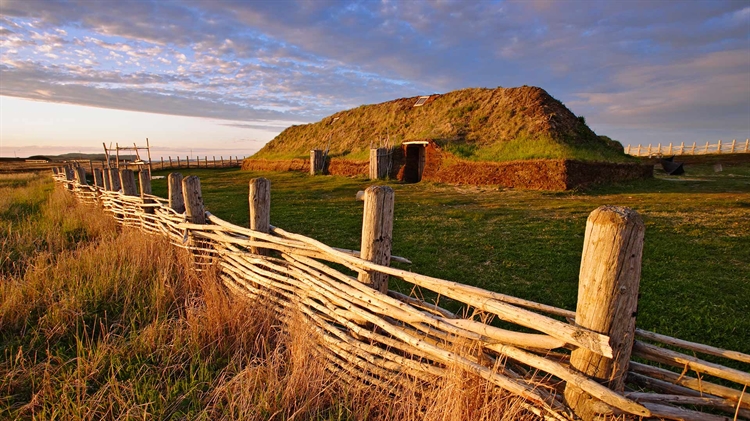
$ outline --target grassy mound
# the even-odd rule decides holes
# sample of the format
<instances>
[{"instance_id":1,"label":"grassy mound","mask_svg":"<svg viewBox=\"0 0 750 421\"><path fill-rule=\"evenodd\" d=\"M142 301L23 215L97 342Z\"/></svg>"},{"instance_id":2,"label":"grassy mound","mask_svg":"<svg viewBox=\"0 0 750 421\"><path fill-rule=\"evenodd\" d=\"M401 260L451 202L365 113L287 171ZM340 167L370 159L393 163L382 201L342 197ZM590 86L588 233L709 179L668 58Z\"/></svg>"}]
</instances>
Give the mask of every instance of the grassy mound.
<instances>
[{"instance_id":1,"label":"grassy mound","mask_svg":"<svg viewBox=\"0 0 750 421\"><path fill-rule=\"evenodd\" d=\"M330 155L355 159L367 159L369 147L384 144L388 138L391 145L397 145L405 141L419 139L431 139L459 158L480 161L506 161L524 159L577 159L589 161L610 161L621 162L629 160L618 143L608 138L598 136L586 125L584 117L577 117L561 103L541 88L524 86L519 88L471 88L433 96L422 106L414 107L417 97L400 99L339 112L314 123L289 127L255 154L253 158L272 159L289 159L309 156L310 149L330 149Z\"/></svg>"}]
</instances>

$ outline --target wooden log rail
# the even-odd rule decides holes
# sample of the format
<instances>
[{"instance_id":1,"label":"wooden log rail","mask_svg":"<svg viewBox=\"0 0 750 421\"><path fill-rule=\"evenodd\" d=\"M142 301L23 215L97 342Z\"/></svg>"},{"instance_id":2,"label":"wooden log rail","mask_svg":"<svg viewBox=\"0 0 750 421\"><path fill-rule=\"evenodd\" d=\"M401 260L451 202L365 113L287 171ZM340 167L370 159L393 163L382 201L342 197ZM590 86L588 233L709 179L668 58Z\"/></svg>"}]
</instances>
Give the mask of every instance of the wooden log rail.
<instances>
[{"instance_id":1,"label":"wooden log rail","mask_svg":"<svg viewBox=\"0 0 750 421\"><path fill-rule=\"evenodd\" d=\"M325 358L328 367L347 379L393 390L407 376L431 383L445 374L448 367L459 367L521 398L528 410L548 420L595 419L599 415L689 420L750 419L750 401L745 390L750 383L750 373L695 357L699 353L744 364L750 363L750 355L704 345L634 328L643 226L639 216L628 209L603 207L592 213L587 227L577 312L387 266L390 261L409 263L406 258L390 255L393 205L393 192L389 188L371 187L365 194L362 252L331 247L319 241L270 225L271 185L264 179L251 180L249 198L251 229L231 224L205 210L197 177L169 176L169 200L151 195L149 179L139 177L141 191L135 194L129 186L132 173L104 175L103 186L78 183L68 170L57 169L52 177L72 191L82 202L98 206L112 215L120 224L169 238L172 243L193 253L197 270L216 265L225 288L235 294L269 303L285 323L307 323L317 335L315 350ZM456 301L473 310L475 317L464 317L419 298L388 289L389 276ZM496 327L476 319L482 315L493 316L519 329ZM113 176L125 177L128 193L114 187ZM630 361L630 352L642 362Z\"/></svg>"}]
</instances>

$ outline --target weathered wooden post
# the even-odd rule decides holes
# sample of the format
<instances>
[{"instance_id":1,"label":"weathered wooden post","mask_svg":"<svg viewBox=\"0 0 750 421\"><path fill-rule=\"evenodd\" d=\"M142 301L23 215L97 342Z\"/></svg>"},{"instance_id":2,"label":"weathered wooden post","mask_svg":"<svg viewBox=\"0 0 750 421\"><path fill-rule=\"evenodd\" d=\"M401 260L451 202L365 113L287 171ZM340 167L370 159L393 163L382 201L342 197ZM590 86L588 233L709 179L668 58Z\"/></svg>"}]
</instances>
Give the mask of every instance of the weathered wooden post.
<instances>
[{"instance_id":1,"label":"weathered wooden post","mask_svg":"<svg viewBox=\"0 0 750 421\"><path fill-rule=\"evenodd\" d=\"M164 164L164 160L163 157L160 157L161 165L161 170L164 170L165 168Z\"/></svg>"},{"instance_id":2,"label":"weathered wooden post","mask_svg":"<svg viewBox=\"0 0 750 421\"><path fill-rule=\"evenodd\" d=\"M103 175L103 171L99 168L95 168L93 173L94 179L94 185L99 188L103 188L104 186Z\"/></svg>"},{"instance_id":3,"label":"weathered wooden post","mask_svg":"<svg viewBox=\"0 0 750 421\"><path fill-rule=\"evenodd\" d=\"M270 180L263 178L255 178L250 180L249 185L249 225L250 229L266 233L270 232ZM267 255L269 250L255 247L251 247L251 252L257 254Z\"/></svg>"},{"instance_id":4,"label":"weathered wooden post","mask_svg":"<svg viewBox=\"0 0 750 421\"><path fill-rule=\"evenodd\" d=\"M319 171L322 172L323 168L323 151L318 149L310 150L310 175L316 175Z\"/></svg>"},{"instance_id":5,"label":"weathered wooden post","mask_svg":"<svg viewBox=\"0 0 750 421\"><path fill-rule=\"evenodd\" d=\"M393 221L394 211L394 190L387 186L370 186L365 190L361 248L361 258L380 265L389 266L391 257ZM361 282L367 284L385 294L388 290L388 275L373 271L369 271L365 273L360 273L357 279Z\"/></svg>"},{"instance_id":6,"label":"weathered wooden post","mask_svg":"<svg viewBox=\"0 0 750 421\"><path fill-rule=\"evenodd\" d=\"M730 153L735 153L736 139L733 139L733 140L731 144L731 148Z\"/></svg>"},{"instance_id":7,"label":"weathered wooden post","mask_svg":"<svg viewBox=\"0 0 750 421\"><path fill-rule=\"evenodd\" d=\"M184 202L182 186L183 176L179 173L170 173L168 177L168 191L169 207L179 213L185 212L185 206Z\"/></svg>"},{"instance_id":8,"label":"weathered wooden post","mask_svg":"<svg viewBox=\"0 0 750 421\"><path fill-rule=\"evenodd\" d=\"M103 185L105 190L108 191L112 191L110 177L110 170L107 168L102 168L103 179L104 185Z\"/></svg>"},{"instance_id":9,"label":"weathered wooden post","mask_svg":"<svg viewBox=\"0 0 750 421\"><path fill-rule=\"evenodd\" d=\"M684 153L684 141L682 141L680 147L680 151L679 155L683 155Z\"/></svg>"},{"instance_id":10,"label":"weathered wooden post","mask_svg":"<svg viewBox=\"0 0 750 421\"><path fill-rule=\"evenodd\" d=\"M222 168L225 167L223 156L220 157L221 162L221 166Z\"/></svg>"},{"instance_id":11,"label":"weathered wooden post","mask_svg":"<svg viewBox=\"0 0 750 421\"><path fill-rule=\"evenodd\" d=\"M637 156L641 156L641 144L638 145Z\"/></svg>"},{"instance_id":12,"label":"weathered wooden post","mask_svg":"<svg viewBox=\"0 0 750 421\"><path fill-rule=\"evenodd\" d=\"M147 169L143 168L139 173L139 185L140 195L141 199L144 204L149 204L154 203L154 200L146 197L146 195L152 195L151 182L151 178L150 173ZM150 214L154 213L153 207L144 207L144 212Z\"/></svg>"},{"instance_id":13,"label":"weathered wooden post","mask_svg":"<svg viewBox=\"0 0 750 421\"><path fill-rule=\"evenodd\" d=\"M181 160L179 154L177 157L177 165L179 169L181 166ZM171 158L170 156L170 160L171 162Z\"/></svg>"},{"instance_id":14,"label":"weathered wooden post","mask_svg":"<svg viewBox=\"0 0 750 421\"><path fill-rule=\"evenodd\" d=\"M140 192L142 199L146 195L152 195L151 183L151 179L150 175L147 170L143 169L143 170L139 171L139 182Z\"/></svg>"},{"instance_id":15,"label":"weathered wooden post","mask_svg":"<svg viewBox=\"0 0 750 421\"><path fill-rule=\"evenodd\" d=\"M694 140L694 143L691 149L691 155L695 155L695 151L697 144Z\"/></svg>"},{"instance_id":16,"label":"weathered wooden post","mask_svg":"<svg viewBox=\"0 0 750 421\"><path fill-rule=\"evenodd\" d=\"M204 168L208 168L208 164L207 157L206 155L204 158Z\"/></svg>"},{"instance_id":17,"label":"weathered wooden post","mask_svg":"<svg viewBox=\"0 0 750 421\"><path fill-rule=\"evenodd\" d=\"M88 185L86 178L86 175L85 168L81 166L79 166L75 168L75 178L77 183L81 185Z\"/></svg>"},{"instance_id":18,"label":"weathered wooden post","mask_svg":"<svg viewBox=\"0 0 750 421\"><path fill-rule=\"evenodd\" d=\"M182 188L186 214L188 222L199 224L206 224L205 210L202 197L200 179L196 176L188 176L182 180Z\"/></svg>"},{"instance_id":19,"label":"weathered wooden post","mask_svg":"<svg viewBox=\"0 0 750 421\"><path fill-rule=\"evenodd\" d=\"M722 142L720 139L718 142L717 149L717 153L720 154L721 154L722 150Z\"/></svg>"},{"instance_id":20,"label":"weathered wooden post","mask_svg":"<svg viewBox=\"0 0 750 421\"><path fill-rule=\"evenodd\" d=\"M190 163L189 158L190 157L186 156L186 165L189 170L190 167Z\"/></svg>"},{"instance_id":21,"label":"weathered wooden post","mask_svg":"<svg viewBox=\"0 0 750 421\"><path fill-rule=\"evenodd\" d=\"M124 194L128 196L136 196L138 195L135 177L133 170L128 169L124 169L120 171L120 181L122 185L122 189Z\"/></svg>"},{"instance_id":22,"label":"weathered wooden post","mask_svg":"<svg viewBox=\"0 0 750 421\"><path fill-rule=\"evenodd\" d=\"M117 168L112 168L110 169L111 177L110 175L111 185L111 190L113 191L117 191L121 190L121 182L120 175Z\"/></svg>"},{"instance_id":23,"label":"weathered wooden post","mask_svg":"<svg viewBox=\"0 0 750 421\"><path fill-rule=\"evenodd\" d=\"M746 153L750 151L750 139L746 139L745 147L744 152L746 152Z\"/></svg>"},{"instance_id":24,"label":"weathered wooden post","mask_svg":"<svg viewBox=\"0 0 750 421\"><path fill-rule=\"evenodd\" d=\"M644 232L645 228L642 219L638 213L628 208L608 206L602 206L592 212L587 221L582 258L579 275L579 288L575 323L579 325L610 337L610 344L615 358L610 359L582 348L572 351L570 362L571 367L596 380L615 391L622 392L633 345L641 268ZM569 382L564 393L567 404L584 420L595 419L598 401Z\"/></svg>"},{"instance_id":25,"label":"weathered wooden post","mask_svg":"<svg viewBox=\"0 0 750 421\"><path fill-rule=\"evenodd\" d=\"M709 146L709 141L707 141L706 144L704 152L704 154L708 154Z\"/></svg>"},{"instance_id":26,"label":"weathered wooden post","mask_svg":"<svg viewBox=\"0 0 750 421\"><path fill-rule=\"evenodd\" d=\"M65 180L67 181L66 185L67 189L72 190L73 188L74 173L73 168L68 165L64 166Z\"/></svg>"}]
</instances>

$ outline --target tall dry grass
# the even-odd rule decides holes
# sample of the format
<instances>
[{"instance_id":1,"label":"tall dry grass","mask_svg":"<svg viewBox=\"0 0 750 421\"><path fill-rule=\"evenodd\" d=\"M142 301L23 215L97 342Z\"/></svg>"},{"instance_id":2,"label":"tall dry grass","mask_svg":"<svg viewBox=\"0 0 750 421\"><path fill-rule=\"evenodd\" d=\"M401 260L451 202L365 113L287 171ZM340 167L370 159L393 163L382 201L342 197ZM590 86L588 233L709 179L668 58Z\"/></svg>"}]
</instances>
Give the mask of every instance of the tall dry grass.
<instances>
[{"instance_id":1,"label":"tall dry grass","mask_svg":"<svg viewBox=\"0 0 750 421\"><path fill-rule=\"evenodd\" d=\"M360 383L348 383L326 368L326 359L315 351L316 334L305 327L301 314L284 314L283 321L263 302L254 303L227 294L215 272L194 272L189 256L162 239L117 227L109 216L93 208L78 205L67 191L51 188L50 182L41 177L7 187L0 196L13 198L0 202L0 249L4 260L0 270L0 418L85 420L116 419L367 420L504 420L532 419L514 400L481 380L458 369L449 368L450 375L433 386L406 379L405 385L385 392Z\"/></svg>"}]
</instances>

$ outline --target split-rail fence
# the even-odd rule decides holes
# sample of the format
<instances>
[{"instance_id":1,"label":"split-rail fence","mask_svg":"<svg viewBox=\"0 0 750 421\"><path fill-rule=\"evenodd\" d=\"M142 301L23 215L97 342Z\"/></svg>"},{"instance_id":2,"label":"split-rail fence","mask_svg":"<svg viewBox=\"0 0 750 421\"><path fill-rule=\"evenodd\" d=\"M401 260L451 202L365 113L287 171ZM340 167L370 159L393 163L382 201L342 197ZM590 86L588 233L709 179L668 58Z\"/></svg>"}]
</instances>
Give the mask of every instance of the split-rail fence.
<instances>
[{"instance_id":1,"label":"split-rail fence","mask_svg":"<svg viewBox=\"0 0 750 421\"><path fill-rule=\"evenodd\" d=\"M594 210L587 221L576 312L391 267L390 261L409 261L390 254L394 195L390 186L372 186L365 191L361 252L336 248L270 225L270 181L261 178L250 180L249 199L250 227L240 227L205 211L199 178L172 173L168 176L169 198L152 196L149 171L122 170L95 171L91 186L82 168L54 168L54 178L76 195L79 201L100 206L121 224L166 237L176 246L191 250L198 269L217 264L225 287L233 293L270 303L283 319L295 310L318 335L316 349L343 380L394 390L404 381L435 383L453 367L460 367L517 396L526 409L547 420L595 419L602 414L628 419L649 418L683 420L750 420L750 400L747 396L750 372L712 362L721 359L734 361L729 365L748 367L750 355L637 329L635 323L644 228L640 215L626 208L604 207ZM475 311L469 315L456 314L418 297L405 295L388 289L389 276L464 304ZM516 328L500 328L484 322L488 315ZM697 354L709 355L712 361L701 358Z\"/></svg>"}]
</instances>

